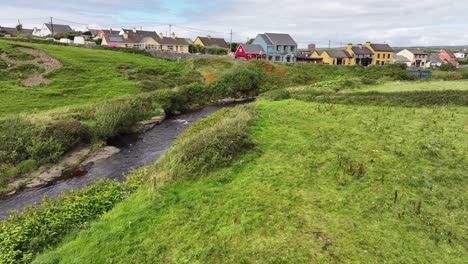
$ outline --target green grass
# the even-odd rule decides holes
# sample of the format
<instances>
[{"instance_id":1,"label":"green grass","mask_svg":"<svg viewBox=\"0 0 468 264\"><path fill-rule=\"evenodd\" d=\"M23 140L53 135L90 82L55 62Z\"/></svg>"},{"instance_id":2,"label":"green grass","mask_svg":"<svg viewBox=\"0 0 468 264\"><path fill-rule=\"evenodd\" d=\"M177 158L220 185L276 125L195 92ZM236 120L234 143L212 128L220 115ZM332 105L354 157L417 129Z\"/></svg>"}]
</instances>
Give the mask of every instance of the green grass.
<instances>
[{"instance_id":1,"label":"green grass","mask_svg":"<svg viewBox=\"0 0 468 264\"><path fill-rule=\"evenodd\" d=\"M59 109L94 104L101 101L117 97L136 94L142 92L137 86L138 80L130 80L119 68L139 69L144 68L162 68L167 71L172 72L185 73L186 69L177 63L160 60L146 56L115 51L58 46L54 45L0 41L0 49L7 51L16 51L13 47L19 44L43 50L63 63L63 67L52 72L47 77L53 81L48 87L26 87L18 86L15 79L0 81L0 117L8 114L41 112L48 110Z\"/></svg>"},{"instance_id":2,"label":"green grass","mask_svg":"<svg viewBox=\"0 0 468 264\"><path fill-rule=\"evenodd\" d=\"M467 239L466 215L467 183L466 178L468 141L466 119L468 108L460 106L403 107L332 104L287 100L274 102L261 100L256 103L256 120L250 133L257 149L240 156L228 167L194 180L180 182L160 188L157 196L151 188L144 188L78 234L70 235L62 245L38 257L36 263L237 263L314 263L343 262L380 263L385 262L408 263L464 263L466 259Z\"/></svg>"},{"instance_id":3,"label":"green grass","mask_svg":"<svg viewBox=\"0 0 468 264\"><path fill-rule=\"evenodd\" d=\"M398 92L421 91L442 91L447 90L468 91L468 81L422 81L420 82L394 82L386 83L381 85L377 85L369 86L358 89L351 90L351 92Z\"/></svg>"}]
</instances>

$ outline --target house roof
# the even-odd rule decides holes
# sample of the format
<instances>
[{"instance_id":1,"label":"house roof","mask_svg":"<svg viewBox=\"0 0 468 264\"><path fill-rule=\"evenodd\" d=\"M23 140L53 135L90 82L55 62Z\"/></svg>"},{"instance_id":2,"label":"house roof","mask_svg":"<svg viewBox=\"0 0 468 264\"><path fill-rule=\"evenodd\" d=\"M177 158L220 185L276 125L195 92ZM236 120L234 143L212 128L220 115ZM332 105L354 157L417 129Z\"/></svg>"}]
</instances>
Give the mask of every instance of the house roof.
<instances>
[{"instance_id":1,"label":"house roof","mask_svg":"<svg viewBox=\"0 0 468 264\"><path fill-rule=\"evenodd\" d=\"M391 52L395 51L387 44L370 44L370 46L376 51Z\"/></svg>"},{"instance_id":2,"label":"house roof","mask_svg":"<svg viewBox=\"0 0 468 264\"><path fill-rule=\"evenodd\" d=\"M52 33L52 27L53 29L54 34L56 33L60 33L73 32L74 30L68 25L55 24L45 23L45 25Z\"/></svg>"},{"instance_id":3,"label":"house roof","mask_svg":"<svg viewBox=\"0 0 468 264\"><path fill-rule=\"evenodd\" d=\"M241 45L244 49L246 53L252 53L254 54L265 53L265 52L261 45L255 44L241 44Z\"/></svg>"},{"instance_id":4,"label":"house roof","mask_svg":"<svg viewBox=\"0 0 468 264\"><path fill-rule=\"evenodd\" d=\"M452 51L448 50L441 50L444 51L449 54L450 57L455 58L456 58L456 57Z\"/></svg>"},{"instance_id":5,"label":"house roof","mask_svg":"<svg viewBox=\"0 0 468 264\"><path fill-rule=\"evenodd\" d=\"M222 38L203 37L198 37L203 44L207 47L218 47L226 49L230 48L226 41Z\"/></svg>"},{"instance_id":6,"label":"house roof","mask_svg":"<svg viewBox=\"0 0 468 264\"><path fill-rule=\"evenodd\" d=\"M178 45L180 46L189 45L189 42L184 38L180 38L164 37L162 38L158 36L157 38L154 38L156 42L162 45Z\"/></svg>"},{"instance_id":7,"label":"house roof","mask_svg":"<svg viewBox=\"0 0 468 264\"><path fill-rule=\"evenodd\" d=\"M336 50L328 49L330 50L325 50L328 54L330 57L335 58L341 59L344 58L352 58L352 57L347 51L343 50Z\"/></svg>"},{"instance_id":8,"label":"house roof","mask_svg":"<svg viewBox=\"0 0 468 264\"><path fill-rule=\"evenodd\" d=\"M260 35L265 41L268 45L290 45L297 46L297 44L294 40L289 34L279 33L266 33L264 34L260 34Z\"/></svg>"},{"instance_id":9,"label":"house roof","mask_svg":"<svg viewBox=\"0 0 468 264\"><path fill-rule=\"evenodd\" d=\"M400 55L395 55L394 57L394 61L397 62L405 63L408 62L412 62L409 59L404 56Z\"/></svg>"},{"instance_id":10,"label":"house roof","mask_svg":"<svg viewBox=\"0 0 468 264\"><path fill-rule=\"evenodd\" d=\"M360 48L357 46L353 46L352 49L353 52L358 55L373 55L373 52L368 48L364 46L361 48Z\"/></svg>"},{"instance_id":11,"label":"house roof","mask_svg":"<svg viewBox=\"0 0 468 264\"><path fill-rule=\"evenodd\" d=\"M416 49L408 49L410 52L416 55L427 55L429 54L423 51L424 50Z\"/></svg>"},{"instance_id":12,"label":"house roof","mask_svg":"<svg viewBox=\"0 0 468 264\"><path fill-rule=\"evenodd\" d=\"M104 40L105 38L106 42L123 43L125 42L123 36L122 36L117 33L112 34L108 33L105 33L104 36Z\"/></svg>"},{"instance_id":13,"label":"house roof","mask_svg":"<svg viewBox=\"0 0 468 264\"><path fill-rule=\"evenodd\" d=\"M435 54L430 54L429 57L429 61L432 62L439 63L443 63L443 62L440 58L439 54L437 54L433 53Z\"/></svg>"},{"instance_id":14,"label":"house roof","mask_svg":"<svg viewBox=\"0 0 468 264\"><path fill-rule=\"evenodd\" d=\"M17 33L17 31L16 27L0 27L0 31L4 31L10 33ZM34 31L31 29L27 29L23 28L21 32L24 33L31 33Z\"/></svg>"}]
</instances>

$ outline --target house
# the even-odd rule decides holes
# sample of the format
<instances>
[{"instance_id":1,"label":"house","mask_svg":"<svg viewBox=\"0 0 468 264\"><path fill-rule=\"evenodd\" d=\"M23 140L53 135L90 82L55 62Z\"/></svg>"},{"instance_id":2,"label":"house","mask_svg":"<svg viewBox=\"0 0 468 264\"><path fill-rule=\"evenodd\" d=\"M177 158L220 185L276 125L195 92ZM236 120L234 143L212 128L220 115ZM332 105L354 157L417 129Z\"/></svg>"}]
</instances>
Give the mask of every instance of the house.
<instances>
[{"instance_id":1,"label":"house","mask_svg":"<svg viewBox=\"0 0 468 264\"><path fill-rule=\"evenodd\" d=\"M433 53L435 54L430 54L428 60L428 64L427 62L426 67L435 68L439 68L444 62L440 57L438 53Z\"/></svg>"},{"instance_id":2,"label":"house","mask_svg":"<svg viewBox=\"0 0 468 264\"><path fill-rule=\"evenodd\" d=\"M404 56L400 55L394 54L393 59L393 63L400 63L405 64L409 67L411 67L412 62L411 61L411 60ZM426 64L427 66L427 63Z\"/></svg>"},{"instance_id":3,"label":"house","mask_svg":"<svg viewBox=\"0 0 468 264\"><path fill-rule=\"evenodd\" d=\"M468 57L468 50L462 50L464 51L460 51L456 53L454 53L454 54L457 59L467 59Z\"/></svg>"},{"instance_id":4,"label":"house","mask_svg":"<svg viewBox=\"0 0 468 264\"><path fill-rule=\"evenodd\" d=\"M160 33L158 38L155 39L157 45L156 50L180 53L189 53L189 42L184 38L178 38L175 33L171 33L171 37L164 37L162 33Z\"/></svg>"},{"instance_id":5,"label":"house","mask_svg":"<svg viewBox=\"0 0 468 264\"><path fill-rule=\"evenodd\" d=\"M42 27L39 29L35 28L33 31L33 35L35 36L46 37L44 36L54 35L58 33L63 33L74 32L74 31L69 25L53 24L48 23L44 23Z\"/></svg>"},{"instance_id":6,"label":"house","mask_svg":"<svg viewBox=\"0 0 468 264\"><path fill-rule=\"evenodd\" d=\"M366 47L372 51L374 56L373 63L375 65L384 65L391 64L393 61L393 56L394 50L387 44L374 44L370 42L366 42Z\"/></svg>"},{"instance_id":7,"label":"house","mask_svg":"<svg viewBox=\"0 0 468 264\"><path fill-rule=\"evenodd\" d=\"M373 63L374 55L373 51L366 47L361 44L356 45L358 46L353 46L353 44L348 44L346 50L346 52L350 54L353 57L350 64L355 65L367 66L372 64Z\"/></svg>"},{"instance_id":8,"label":"house","mask_svg":"<svg viewBox=\"0 0 468 264\"><path fill-rule=\"evenodd\" d=\"M429 54L419 49L404 49L397 53L398 56L402 56L406 58L411 62L408 66L418 68L425 68L429 57Z\"/></svg>"},{"instance_id":9,"label":"house","mask_svg":"<svg viewBox=\"0 0 468 264\"><path fill-rule=\"evenodd\" d=\"M339 50L329 49L327 50L315 50L310 56L311 58L316 59L321 59L323 62L323 64L336 65L351 65L354 57L345 50Z\"/></svg>"},{"instance_id":10,"label":"house","mask_svg":"<svg viewBox=\"0 0 468 264\"><path fill-rule=\"evenodd\" d=\"M9 34L14 34L18 33L31 34L33 33L33 29L30 29L22 28L21 32L18 32L16 28L17 27L0 27L0 31Z\"/></svg>"},{"instance_id":11,"label":"house","mask_svg":"<svg viewBox=\"0 0 468 264\"><path fill-rule=\"evenodd\" d=\"M140 49L149 50L164 51L180 53L189 53L189 45L185 38L177 38L174 32L171 37L164 37L162 33L158 35L156 32L141 32L137 34L136 32L125 32L121 36L119 31L119 33L115 33L110 30L109 32L105 34L102 40L101 45L105 46L114 47L120 47Z\"/></svg>"},{"instance_id":12,"label":"house","mask_svg":"<svg viewBox=\"0 0 468 264\"><path fill-rule=\"evenodd\" d=\"M441 49L439 53L439 58L445 63L450 63L455 66L458 67L459 65L459 63L456 57L453 52L445 49Z\"/></svg>"},{"instance_id":13,"label":"house","mask_svg":"<svg viewBox=\"0 0 468 264\"><path fill-rule=\"evenodd\" d=\"M294 40L289 34L277 33L265 33L263 34L258 34L252 43L253 44L259 45L265 50L266 54L266 59L269 61L289 63L296 63L297 48L297 44Z\"/></svg>"},{"instance_id":14,"label":"house","mask_svg":"<svg viewBox=\"0 0 468 264\"><path fill-rule=\"evenodd\" d=\"M257 59L266 59L266 54L264 49L260 45L256 44L240 44L235 53L235 58L238 59L250 60Z\"/></svg>"},{"instance_id":15,"label":"house","mask_svg":"<svg viewBox=\"0 0 468 264\"><path fill-rule=\"evenodd\" d=\"M229 44L222 38L214 38L208 35L207 37L197 37L194 42L193 44L198 45L209 48L221 48L226 50L227 54L230 54L231 50Z\"/></svg>"}]
</instances>

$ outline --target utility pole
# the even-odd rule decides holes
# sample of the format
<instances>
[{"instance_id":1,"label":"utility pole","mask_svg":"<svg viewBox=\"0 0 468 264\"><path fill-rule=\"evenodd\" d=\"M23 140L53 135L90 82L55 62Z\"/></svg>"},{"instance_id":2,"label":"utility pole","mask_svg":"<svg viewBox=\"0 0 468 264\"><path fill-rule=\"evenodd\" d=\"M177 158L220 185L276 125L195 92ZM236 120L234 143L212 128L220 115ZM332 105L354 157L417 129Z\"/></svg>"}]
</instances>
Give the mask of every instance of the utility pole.
<instances>
[{"instance_id":1,"label":"utility pole","mask_svg":"<svg viewBox=\"0 0 468 264\"><path fill-rule=\"evenodd\" d=\"M53 21L53 17L50 17L51 31L52 37L54 34Z\"/></svg>"},{"instance_id":2,"label":"utility pole","mask_svg":"<svg viewBox=\"0 0 468 264\"><path fill-rule=\"evenodd\" d=\"M169 24L169 36L167 37L170 37L172 33L172 24Z\"/></svg>"},{"instance_id":3,"label":"utility pole","mask_svg":"<svg viewBox=\"0 0 468 264\"><path fill-rule=\"evenodd\" d=\"M231 28L230 35L230 54L232 51L232 46L233 48L232 44L233 45L232 41L233 43L233 32Z\"/></svg>"},{"instance_id":4,"label":"utility pole","mask_svg":"<svg viewBox=\"0 0 468 264\"><path fill-rule=\"evenodd\" d=\"M329 40L329 44L328 47L330 50L331 46L331 40Z\"/></svg>"}]
</instances>

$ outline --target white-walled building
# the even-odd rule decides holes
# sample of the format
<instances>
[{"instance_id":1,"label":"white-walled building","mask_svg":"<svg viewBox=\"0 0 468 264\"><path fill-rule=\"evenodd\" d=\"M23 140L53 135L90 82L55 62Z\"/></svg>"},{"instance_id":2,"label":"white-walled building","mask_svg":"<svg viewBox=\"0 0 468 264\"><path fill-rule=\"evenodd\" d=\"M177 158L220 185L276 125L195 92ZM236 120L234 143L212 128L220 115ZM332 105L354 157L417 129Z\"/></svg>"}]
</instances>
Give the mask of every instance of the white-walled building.
<instances>
[{"instance_id":1,"label":"white-walled building","mask_svg":"<svg viewBox=\"0 0 468 264\"><path fill-rule=\"evenodd\" d=\"M54 34L61 33L74 32L74 31L69 25L53 24L48 23L44 23L42 27L40 29L36 28L34 28L33 33L34 36L38 36L43 37Z\"/></svg>"}]
</instances>

